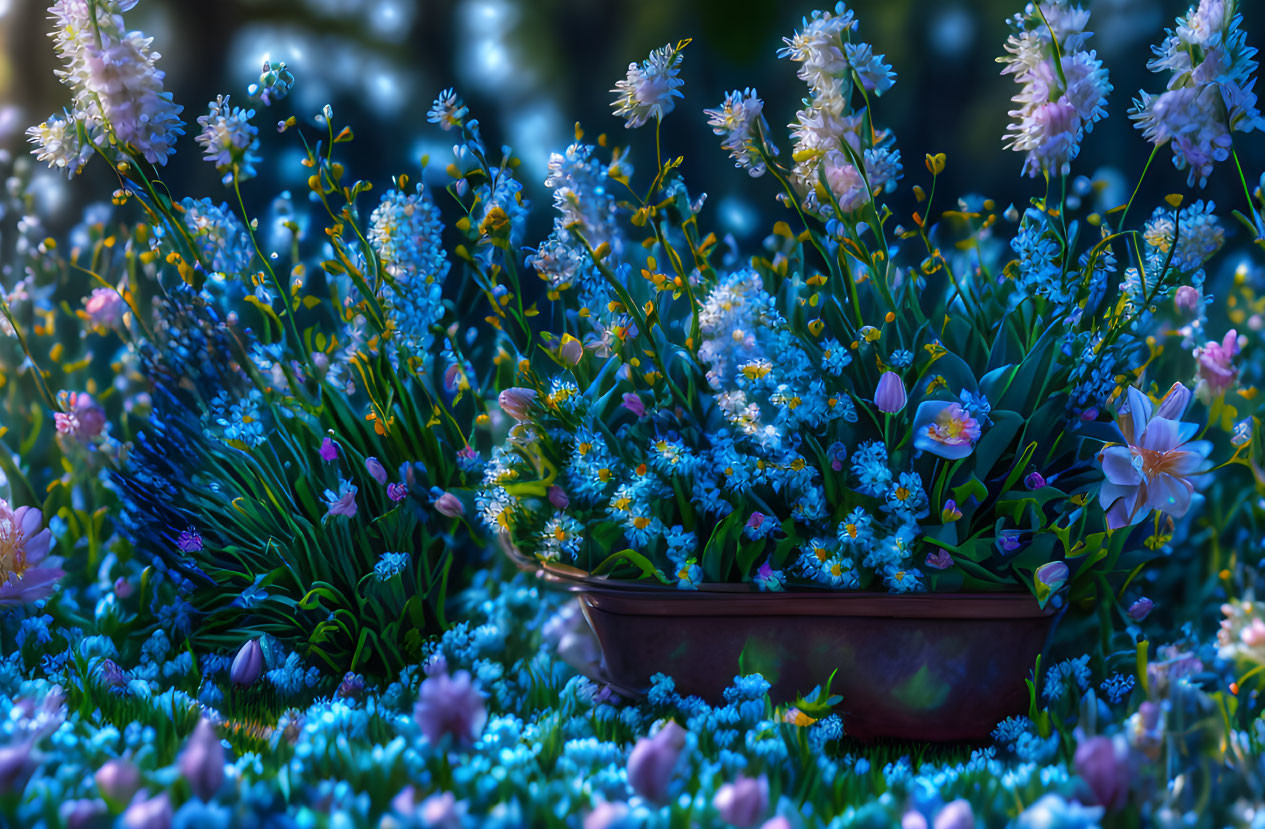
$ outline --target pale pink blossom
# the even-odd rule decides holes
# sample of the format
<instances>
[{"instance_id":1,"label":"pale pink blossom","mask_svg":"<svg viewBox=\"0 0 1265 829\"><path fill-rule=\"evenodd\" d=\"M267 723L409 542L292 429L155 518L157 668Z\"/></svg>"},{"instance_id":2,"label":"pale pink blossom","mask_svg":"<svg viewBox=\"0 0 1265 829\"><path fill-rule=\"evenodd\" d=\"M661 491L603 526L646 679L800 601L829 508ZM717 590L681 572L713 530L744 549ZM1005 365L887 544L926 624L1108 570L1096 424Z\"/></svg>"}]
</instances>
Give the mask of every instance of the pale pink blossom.
<instances>
[{"instance_id":1,"label":"pale pink blossom","mask_svg":"<svg viewBox=\"0 0 1265 829\"><path fill-rule=\"evenodd\" d=\"M1235 384L1239 372L1232 362L1239 351L1237 331L1232 328L1223 338L1221 342L1211 341L1194 349L1194 356L1197 361L1199 382L1197 390L1201 399L1212 399L1222 395Z\"/></svg>"},{"instance_id":2,"label":"pale pink blossom","mask_svg":"<svg viewBox=\"0 0 1265 829\"><path fill-rule=\"evenodd\" d=\"M46 598L52 593L56 582L66 573L60 568L61 558L48 556L53 541L50 531L43 527L42 513L39 509L23 506L14 511L6 500L0 498L0 605L25 604Z\"/></svg>"}]
</instances>

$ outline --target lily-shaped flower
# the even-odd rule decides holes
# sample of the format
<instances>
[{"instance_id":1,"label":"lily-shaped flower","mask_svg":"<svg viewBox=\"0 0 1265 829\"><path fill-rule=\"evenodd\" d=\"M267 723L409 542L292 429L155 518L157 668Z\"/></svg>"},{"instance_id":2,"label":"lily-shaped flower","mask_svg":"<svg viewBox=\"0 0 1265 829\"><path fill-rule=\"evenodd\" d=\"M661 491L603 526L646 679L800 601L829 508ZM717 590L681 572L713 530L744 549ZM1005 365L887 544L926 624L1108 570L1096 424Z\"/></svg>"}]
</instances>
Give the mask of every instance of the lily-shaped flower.
<instances>
[{"instance_id":1,"label":"lily-shaped flower","mask_svg":"<svg viewBox=\"0 0 1265 829\"><path fill-rule=\"evenodd\" d=\"M981 434L980 423L957 402L928 400L921 402L915 415L913 444L916 449L947 459L955 460L967 457L972 451Z\"/></svg>"},{"instance_id":2,"label":"lily-shaped flower","mask_svg":"<svg viewBox=\"0 0 1265 829\"><path fill-rule=\"evenodd\" d=\"M1108 527L1113 530L1136 523L1155 509L1180 518L1188 511L1195 488L1191 478L1210 470L1208 456L1212 447L1208 441L1190 440L1199 430L1198 425L1179 421L1192 397L1191 391L1179 382L1171 388L1156 409L1144 393L1133 387L1128 387L1126 400L1117 415L1117 423L1126 443L1106 446L1098 455L1106 479L1100 491L1099 503L1107 512Z\"/></svg>"}]
</instances>

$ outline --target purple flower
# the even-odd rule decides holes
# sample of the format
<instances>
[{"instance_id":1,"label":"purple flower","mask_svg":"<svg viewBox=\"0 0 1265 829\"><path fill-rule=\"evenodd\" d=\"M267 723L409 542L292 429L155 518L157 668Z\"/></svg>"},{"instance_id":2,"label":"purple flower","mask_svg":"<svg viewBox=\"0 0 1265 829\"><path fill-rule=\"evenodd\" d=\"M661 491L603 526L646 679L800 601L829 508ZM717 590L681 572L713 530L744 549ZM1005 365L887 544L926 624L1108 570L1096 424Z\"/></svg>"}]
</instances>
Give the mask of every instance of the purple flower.
<instances>
[{"instance_id":1,"label":"purple flower","mask_svg":"<svg viewBox=\"0 0 1265 829\"><path fill-rule=\"evenodd\" d=\"M678 760L686 744L686 731L674 721L669 721L651 736L639 739L630 754L627 765L627 778L629 786L639 795L656 804L666 803L670 783Z\"/></svg>"},{"instance_id":2,"label":"purple flower","mask_svg":"<svg viewBox=\"0 0 1265 829\"><path fill-rule=\"evenodd\" d=\"M119 805L128 803L139 789L142 781L139 768L128 759L116 758L108 761L99 768L93 777L103 796L108 800Z\"/></svg>"},{"instance_id":3,"label":"purple flower","mask_svg":"<svg viewBox=\"0 0 1265 829\"><path fill-rule=\"evenodd\" d=\"M88 829L109 825L109 809L105 803L98 799L78 799L63 802L58 808L59 817L67 829Z\"/></svg>"},{"instance_id":4,"label":"purple flower","mask_svg":"<svg viewBox=\"0 0 1265 829\"><path fill-rule=\"evenodd\" d=\"M1034 578L1036 596L1042 603L1061 588L1066 583L1069 576L1069 569L1063 561L1053 561L1043 565L1036 570Z\"/></svg>"},{"instance_id":5,"label":"purple flower","mask_svg":"<svg viewBox=\"0 0 1265 829\"><path fill-rule=\"evenodd\" d=\"M1182 517L1189 509L1195 486L1190 479L1209 470L1207 459L1212 447L1208 441L1190 439L1199 431L1198 425L1179 421L1191 397L1191 391L1181 384L1175 384L1156 409L1146 395L1131 385L1127 391L1127 399L1117 415L1117 422L1126 442L1107 446L1097 455L1106 479L1100 490L1099 503L1107 513L1107 527L1113 530L1136 523L1153 510L1159 510L1175 517Z\"/></svg>"},{"instance_id":6,"label":"purple flower","mask_svg":"<svg viewBox=\"0 0 1265 829\"><path fill-rule=\"evenodd\" d=\"M179 534L176 541L176 547L179 552L184 553L194 553L203 550L203 540L198 530L191 526L188 527Z\"/></svg>"},{"instance_id":7,"label":"purple flower","mask_svg":"<svg viewBox=\"0 0 1265 829\"><path fill-rule=\"evenodd\" d=\"M1047 482L1043 475L1038 470L1033 470L1025 476L1024 481L1025 486L1030 490L1038 490L1046 486Z\"/></svg>"},{"instance_id":8,"label":"purple flower","mask_svg":"<svg viewBox=\"0 0 1265 829\"><path fill-rule=\"evenodd\" d=\"M375 457L368 457L365 461L365 466L367 471L374 480L380 485L386 485L388 478L388 472L381 462Z\"/></svg>"},{"instance_id":9,"label":"purple flower","mask_svg":"<svg viewBox=\"0 0 1265 829\"><path fill-rule=\"evenodd\" d=\"M502 391L498 397L498 402L501 409L516 420L525 421L530 418L530 410L536 399L538 393L531 389L515 387Z\"/></svg>"},{"instance_id":10,"label":"purple flower","mask_svg":"<svg viewBox=\"0 0 1265 829\"><path fill-rule=\"evenodd\" d=\"M405 499L408 494L408 489L404 484L398 483L392 483L387 485L387 492L388 496L392 501L397 503Z\"/></svg>"},{"instance_id":11,"label":"purple flower","mask_svg":"<svg viewBox=\"0 0 1265 829\"><path fill-rule=\"evenodd\" d=\"M551 505L560 510L565 509L569 506L570 501L567 492L557 485L551 485L547 491L547 496Z\"/></svg>"},{"instance_id":12,"label":"purple flower","mask_svg":"<svg viewBox=\"0 0 1265 829\"><path fill-rule=\"evenodd\" d=\"M897 413L903 409L907 401L906 391L900 378L895 372L885 371L881 376L877 385L874 397L874 403L880 411L891 414Z\"/></svg>"},{"instance_id":13,"label":"purple flower","mask_svg":"<svg viewBox=\"0 0 1265 829\"><path fill-rule=\"evenodd\" d=\"M925 565L930 568L940 570L944 570L953 566L954 562L952 557L948 551L943 549L939 549L933 552L928 553L925 559Z\"/></svg>"},{"instance_id":14,"label":"purple flower","mask_svg":"<svg viewBox=\"0 0 1265 829\"><path fill-rule=\"evenodd\" d=\"M126 309L124 301L118 292L112 288L100 287L93 290L90 296L85 299L85 313L93 326L99 328L112 328L120 324Z\"/></svg>"},{"instance_id":15,"label":"purple flower","mask_svg":"<svg viewBox=\"0 0 1265 829\"><path fill-rule=\"evenodd\" d=\"M165 791L152 798L147 799L143 794L138 794L134 799L122 817L122 823L128 829L170 829L173 815L168 795Z\"/></svg>"},{"instance_id":16,"label":"purple flower","mask_svg":"<svg viewBox=\"0 0 1265 829\"><path fill-rule=\"evenodd\" d=\"M913 444L915 448L946 459L955 460L967 457L972 451L981 434L981 426L957 401L930 401L921 402L915 415Z\"/></svg>"},{"instance_id":17,"label":"purple flower","mask_svg":"<svg viewBox=\"0 0 1265 829\"><path fill-rule=\"evenodd\" d=\"M950 523L961 518L963 514L954 499L948 499L942 508L941 517L943 523Z\"/></svg>"},{"instance_id":18,"label":"purple flower","mask_svg":"<svg viewBox=\"0 0 1265 829\"><path fill-rule=\"evenodd\" d=\"M827 459L832 471L839 472L843 470L844 464L847 458L847 451L846 447L843 443L836 441L829 446L827 450Z\"/></svg>"},{"instance_id":19,"label":"purple flower","mask_svg":"<svg viewBox=\"0 0 1265 829\"><path fill-rule=\"evenodd\" d=\"M782 571L773 569L770 562L766 560L758 569L754 581L757 586L760 590L774 592L781 591L785 589L784 575Z\"/></svg>"},{"instance_id":20,"label":"purple flower","mask_svg":"<svg viewBox=\"0 0 1265 829\"><path fill-rule=\"evenodd\" d=\"M1129 607L1126 612L1130 619L1137 622L1143 621L1149 614L1155 605L1152 600L1146 597L1141 597L1132 603Z\"/></svg>"},{"instance_id":21,"label":"purple flower","mask_svg":"<svg viewBox=\"0 0 1265 829\"><path fill-rule=\"evenodd\" d=\"M332 462L338 459L339 448L337 443L329 437L325 437L322 441L319 451L319 455L322 460L326 462Z\"/></svg>"},{"instance_id":22,"label":"purple flower","mask_svg":"<svg viewBox=\"0 0 1265 829\"><path fill-rule=\"evenodd\" d=\"M614 829L625 826L625 819L629 813L629 808L625 803L619 802L599 801L584 819L581 829Z\"/></svg>"},{"instance_id":23,"label":"purple flower","mask_svg":"<svg viewBox=\"0 0 1265 829\"><path fill-rule=\"evenodd\" d=\"M722 819L735 826L745 829L753 827L767 811L769 795L767 778L763 775L758 778L750 778L740 774L733 782L721 786L714 797L713 804Z\"/></svg>"},{"instance_id":24,"label":"purple flower","mask_svg":"<svg viewBox=\"0 0 1265 829\"><path fill-rule=\"evenodd\" d=\"M114 581L113 587L114 593L119 600L124 600L133 595L135 589L131 582L124 577L120 577Z\"/></svg>"},{"instance_id":25,"label":"purple flower","mask_svg":"<svg viewBox=\"0 0 1265 829\"><path fill-rule=\"evenodd\" d=\"M210 801L224 784L225 753L214 725L207 718L201 718L179 756L177 764L181 773L188 782L195 796L204 801Z\"/></svg>"},{"instance_id":26,"label":"purple flower","mask_svg":"<svg viewBox=\"0 0 1265 829\"><path fill-rule=\"evenodd\" d=\"M258 640L250 639L239 650L232 661L230 668L230 681L235 685L243 687L249 686L256 682L262 674L264 666L264 658L261 646Z\"/></svg>"},{"instance_id":27,"label":"purple flower","mask_svg":"<svg viewBox=\"0 0 1265 829\"><path fill-rule=\"evenodd\" d=\"M33 750L33 741L29 739L0 748L0 794L9 795L21 795L39 764L39 756Z\"/></svg>"},{"instance_id":28,"label":"purple flower","mask_svg":"<svg viewBox=\"0 0 1265 829\"><path fill-rule=\"evenodd\" d=\"M971 805L966 799L957 799L941 807L933 820L933 829L974 829L976 824Z\"/></svg>"},{"instance_id":29,"label":"purple flower","mask_svg":"<svg viewBox=\"0 0 1265 829\"><path fill-rule=\"evenodd\" d=\"M634 393L624 393L622 396L622 406L638 418L644 416L646 410L644 404L638 395Z\"/></svg>"},{"instance_id":30,"label":"purple flower","mask_svg":"<svg viewBox=\"0 0 1265 829\"><path fill-rule=\"evenodd\" d=\"M999 552L1003 555L1008 555L1018 550L1022 545L1022 531L1018 530L1003 530L998 533L995 544Z\"/></svg>"},{"instance_id":31,"label":"purple flower","mask_svg":"<svg viewBox=\"0 0 1265 829\"><path fill-rule=\"evenodd\" d=\"M337 493L331 490L326 490L324 494L328 509L325 517L342 516L354 518L358 510L355 500L355 496L357 492L357 487L346 480L340 480L339 489Z\"/></svg>"},{"instance_id":32,"label":"purple flower","mask_svg":"<svg viewBox=\"0 0 1265 829\"><path fill-rule=\"evenodd\" d=\"M445 516L451 518L456 518L464 515L465 509L461 500L456 496L448 492L445 492L435 500L434 504L436 511Z\"/></svg>"},{"instance_id":33,"label":"purple flower","mask_svg":"<svg viewBox=\"0 0 1265 829\"><path fill-rule=\"evenodd\" d=\"M487 718L483 697L467 671L459 671L451 677L445 672L432 673L422 682L419 697L414 710L414 717L427 740L435 744L446 734L451 734L459 744L472 745L482 730Z\"/></svg>"},{"instance_id":34,"label":"purple flower","mask_svg":"<svg viewBox=\"0 0 1265 829\"><path fill-rule=\"evenodd\" d=\"M564 364L570 366L577 366L583 356L584 350L583 345L580 340L569 334L564 334L559 347L559 357Z\"/></svg>"},{"instance_id":35,"label":"purple flower","mask_svg":"<svg viewBox=\"0 0 1265 829\"><path fill-rule=\"evenodd\" d=\"M365 682L362 676L349 671L344 675L336 691L336 695L341 698L357 698L362 694L365 688Z\"/></svg>"},{"instance_id":36,"label":"purple flower","mask_svg":"<svg viewBox=\"0 0 1265 829\"><path fill-rule=\"evenodd\" d=\"M1121 808L1127 803L1133 770L1128 743L1121 734L1114 737L1096 736L1082 741L1077 747L1074 760L1076 771L1089 787L1097 803L1110 812Z\"/></svg>"},{"instance_id":37,"label":"purple flower","mask_svg":"<svg viewBox=\"0 0 1265 829\"><path fill-rule=\"evenodd\" d=\"M0 498L0 606L26 604L49 597L57 582L66 573L60 568L61 558L48 556L52 543L51 532L43 527L42 512L36 508L23 506L14 511L7 500Z\"/></svg>"}]
</instances>

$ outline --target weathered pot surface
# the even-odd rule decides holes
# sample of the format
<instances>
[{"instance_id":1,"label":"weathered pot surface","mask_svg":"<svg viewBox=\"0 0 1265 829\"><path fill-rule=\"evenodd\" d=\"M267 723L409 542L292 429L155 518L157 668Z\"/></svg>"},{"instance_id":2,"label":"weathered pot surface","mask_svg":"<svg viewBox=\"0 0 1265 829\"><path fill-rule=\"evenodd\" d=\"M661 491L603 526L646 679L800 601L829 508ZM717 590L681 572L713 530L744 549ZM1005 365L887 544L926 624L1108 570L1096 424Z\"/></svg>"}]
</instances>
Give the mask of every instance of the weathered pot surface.
<instances>
[{"instance_id":1,"label":"weathered pot surface","mask_svg":"<svg viewBox=\"0 0 1265 829\"><path fill-rule=\"evenodd\" d=\"M843 696L839 709L847 734L861 739L888 738L927 741L983 741L1005 716L1027 712L1028 692L1024 682L1053 629L1054 610L1040 608L1031 595L1014 593L894 594L811 591L751 592L743 585L703 585L699 591L681 591L593 577L570 568L532 562L513 551L511 558L546 581L575 592L604 655L600 679L622 694L635 697L644 694L656 672L672 676L679 694L698 696L715 705L737 673L759 673L771 683L774 702L789 702L835 675L830 690Z\"/></svg>"}]
</instances>

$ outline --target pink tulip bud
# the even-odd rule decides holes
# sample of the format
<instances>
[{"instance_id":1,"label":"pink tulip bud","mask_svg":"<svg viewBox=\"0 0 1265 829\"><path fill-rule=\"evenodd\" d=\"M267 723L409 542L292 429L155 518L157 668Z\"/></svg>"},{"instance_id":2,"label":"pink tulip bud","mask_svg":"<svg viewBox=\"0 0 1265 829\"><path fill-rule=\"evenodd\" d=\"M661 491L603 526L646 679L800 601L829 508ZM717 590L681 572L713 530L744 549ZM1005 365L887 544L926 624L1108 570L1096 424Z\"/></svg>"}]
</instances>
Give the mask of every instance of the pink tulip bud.
<instances>
[{"instance_id":1,"label":"pink tulip bud","mask_svg":"<svg viewBox=\"0 0 1265 829\"><path fill-rule=\"evenodd\" d=\"M434 505L436 510L443 515L450 518L455 518L464 515L465 509L462 501L456 496L450 493L446 492L435 501Z\"/></svg>"},{"instance_id":2,"label":"pink tulip bud","mask_svg":"<svg viewBox=\"0 0 1265 829\"><path fill-rule=\"evenodd\" d=\"M1174 297L1174 306L1179 311L1187 311L1194 312L1198 307L1200 300L1200 293L1195 287L1184 285L1177 288Z\"/></svg>"},{"instance_id":3,"label":"pink tulip bud","mask_svg":"<svg viewBox=\"0 0 1265 829\"><path fill-rule=\"evenodd\" d=\"M125 759L117 758L106 762L95 774L94 778L103 796L108 800L120 805L128 803L140 788L142 781L140 771L134 763Z\"/></svg>"},{"instance_id":4,"label":"pink tulip bud","mask_svg":"<svg viewBox=\"0 0 1265 829\"><path fill-rule=\"evenodd\" d=\"M264 666L264 658L261 646L258 640L253 639L248 641L239 649L230 666L230 679L235 686L246 687L252 685L259 679L263 672Z\"/></svg>"},{"instance_id":5,"label":"pink tulip bud","mask_svg":"<svg viewBox=\"0 0 1265 829\"><path fill-rule=\"evenodd\" d=\"M375 457L370 457L365 459L365 466L367 471L374 480L380 485L386 485L388 478L388 472L381 462Z\"/></svg>"},{"instance_id":6,"label":"pink tulip bud","mask_svg":"<svg viewBox=\"0 0 1265 829\"><path fill-rule=\"evenodd\" d=\"M106 804L98 799L78 799L63 802L58 808L58 814L66 829L89 829L109 825L109 810Z\"/></svg>"},{"instance_id":7,"label":"pink tulip bud","mask_svg":"<svg viewBox=\"0 0 1265 829\"><path fill-rule=\"evenodd\" d=\"M114 583L113 587L115 595L121 600L125 600L134 594L135 589L130 581L123 577L119 577Z\"/></svg>"},{"instance_id":8,"label":"pink tulip bud","mask_svg":"<svg viewBox=\"0 0 1265 829\"><path fill-rule=\"evenodd\" d=\"M900 378L895 372L885 371L881 376L874 395L874 403L880 411L891 414L897 413L903 409L907 401L906 391Z\"/></svg>"},{"instance_id":9,"label":"pink tulip bud","mask_svg":"<svg viewBox=\"0 0 1265 829\"><path fill-rule=\"evenodd\" d=\"M222 786L225 776L225 753L214 726L209 720L202 718L179 756L178 766L194 794L203 801L210 801Z\"/></svg>"},{"instance_id":10,"label":"pink tulip bud","mask_svg":"<svg viewBox=\"0 0 1265 829\"><path fill-rule=\"evenodd\" d=\"M755 826L767 811L769 795L767 778L763 775L758 778L750 778L740 774L733 783L722 785L713 799L713 805L717 810L721 818L730 824L745 829Z\"/></svg>"},{"instance_id":11,"label":"pink tulip bud","mask_svg":"<svg viewBox=\"0 0 1265 829\"><path fill-rule=\"evenodd\" d=\"M501 392L498 398L499 407L507 414L518 421L527 421L530 417L530 410L537 396L536 390L514 387Z\"/></svg>"},{"instance_id":12,"label":"pink tulip bud","mask_svg":"<svg viewBox=\"0 0 1265 829\"><path fill-rule=\"evenodd\" d=\"M686 731L672 720L652 735L639 739L629 756L627 767L627 777L629 785L635 792L653 803L662 804L666 802L670 783L678 760L686 744Z\"/></svg>"}]
</instances>

